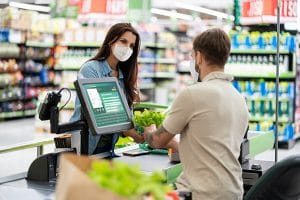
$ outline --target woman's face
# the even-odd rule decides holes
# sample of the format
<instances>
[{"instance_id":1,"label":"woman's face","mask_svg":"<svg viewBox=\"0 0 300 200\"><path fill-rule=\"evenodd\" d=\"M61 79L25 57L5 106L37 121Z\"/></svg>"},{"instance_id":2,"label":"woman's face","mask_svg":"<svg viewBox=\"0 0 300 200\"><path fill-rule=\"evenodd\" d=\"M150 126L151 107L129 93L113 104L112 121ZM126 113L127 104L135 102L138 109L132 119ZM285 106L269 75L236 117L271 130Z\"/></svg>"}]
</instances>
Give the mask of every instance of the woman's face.
<instances>
[{"instance_id":1,"label":"woman's face","mask_svg":"<svg viewBox=\"0 0 300 200\"><path fill-rule=\"evenodd\" d=\"M133 49L136 41L136 36L131 32L127 31L112 45L111 50L112 53L117 60L122 62L126 61L130 58L133 53Z\"/></svg>"},{"instance_id":2,"label":"woman's face","mask_svg":"<svg viewBox=\"0 0 300 200\"><path fill-rule=\"evenodd\" d=\"M128 31L124 33L112 46L113 49L116 44L121 46L128 47L132 49L134 48L136 40L136 37L132 32Z\"/></svg>"}]
</instances>

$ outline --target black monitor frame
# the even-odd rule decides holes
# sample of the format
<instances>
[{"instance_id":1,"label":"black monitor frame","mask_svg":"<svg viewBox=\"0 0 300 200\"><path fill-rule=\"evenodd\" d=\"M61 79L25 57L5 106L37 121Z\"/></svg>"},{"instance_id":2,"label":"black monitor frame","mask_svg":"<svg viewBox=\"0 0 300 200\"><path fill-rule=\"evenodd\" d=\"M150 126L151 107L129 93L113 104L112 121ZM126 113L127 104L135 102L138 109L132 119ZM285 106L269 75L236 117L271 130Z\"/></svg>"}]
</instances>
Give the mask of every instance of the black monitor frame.
<instances>
[{"instance_id":1,"label":"black monitor frame","mask_svg":"<svg viewBox=\"0 0 300 200\"><path fill-rule=\"evenodd\" d=\"M114 77L106 77L102 78L95 78L79 79L76 81L74 83L81 105L84 116L93 135L98 135L116 133L123 131L128 130L134 127L133 124L131 112L124 94L120 87L116 78ZM121 124L112 126L98 127L92 113L93 112L89 105L88 95L84 95L85 91L84 84L92 84L103 83L105 82L113 82L116 84L118 92L119 92L122 103L124 105L125 111L127 115L129 120L128 123Z\"/></svg>"}]
</instances>

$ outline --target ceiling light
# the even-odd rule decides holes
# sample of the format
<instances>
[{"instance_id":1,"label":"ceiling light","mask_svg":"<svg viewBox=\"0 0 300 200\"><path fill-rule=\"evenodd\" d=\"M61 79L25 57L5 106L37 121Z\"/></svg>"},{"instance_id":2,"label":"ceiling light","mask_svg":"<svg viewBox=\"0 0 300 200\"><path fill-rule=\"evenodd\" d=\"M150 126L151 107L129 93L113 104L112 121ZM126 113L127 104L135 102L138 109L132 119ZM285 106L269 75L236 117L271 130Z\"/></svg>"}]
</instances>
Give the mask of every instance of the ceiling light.
<instances>
[{"instance_id":1,"label":"ceiling light","mask_svg":"<svg viewBox=\"0 0 300 200\"><path fill-rule=\"evenodd\" d=\"M31 10L43 12L50 12L50 10L51 10L49 6L44 6L29 4L23 3L13 2L9 2L9 6L22 9Z\"/></svg>"},{"instance_id":2,"label":"ceiling light","mask_svg":"<svg viewBox=\"0 0 300 200\"><path fill-rule=\"evenodd\" d=\"M210 9L204 8L202 7L189 4L178 2L177 4L176 2L176 7L186 9L191 10L202 13L218 17L219 18L225 19L229 19L233 21L234 20L234 16L233 15L229 15L226 13L221 12Z\"/></svg>"},{"instance_id":3,"label":"ceiling light","mask_svg":"<svg viewBox=\"0 0 300 200\"><path fill-rule=\"evenodd\" d=\"M175 12L162 9L152 8L151 11L151 13L159 15L171 17L185 20L191 21L193 20L193 16L185 14L179 13L175 11Z\"/></svg>"}]
</instances>

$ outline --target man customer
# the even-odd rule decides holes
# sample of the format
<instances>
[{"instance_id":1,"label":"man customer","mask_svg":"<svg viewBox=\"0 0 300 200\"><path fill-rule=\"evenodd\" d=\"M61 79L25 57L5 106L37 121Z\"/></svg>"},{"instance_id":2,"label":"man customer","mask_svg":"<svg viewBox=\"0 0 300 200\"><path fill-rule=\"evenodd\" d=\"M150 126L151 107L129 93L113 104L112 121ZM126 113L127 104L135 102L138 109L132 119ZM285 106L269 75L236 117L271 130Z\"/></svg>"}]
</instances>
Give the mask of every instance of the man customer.
<instances>
[{"instance_id":1,"label":"man customer","mask_svg":"<svg viewBox=\"0 0 300 200\"><path fill-rule=\"evenodd\" d=\"M192 191L193 199L226 200L235 200L242 199L243 195L242 170L238 160L240 150L240 146L248 125L249 116L247 107L244 97L230 84L234 77L224 73L224 67L230 53L230 40L225 32L220 29L216 28L205 31L194 39L192 56L195 64L193 64L195 71L191 70L194 78L201 81L189 86L179 93L175 99L168 114L161 127L156 130L145 131L144 136L146 141L154 148L162 148L167 147L174 142L173 138L176 134L180 134L179 151L181 162L183 166L183 172L177 180L176 187L180 190L188 190Z\"/></svg>"}]
</instances>

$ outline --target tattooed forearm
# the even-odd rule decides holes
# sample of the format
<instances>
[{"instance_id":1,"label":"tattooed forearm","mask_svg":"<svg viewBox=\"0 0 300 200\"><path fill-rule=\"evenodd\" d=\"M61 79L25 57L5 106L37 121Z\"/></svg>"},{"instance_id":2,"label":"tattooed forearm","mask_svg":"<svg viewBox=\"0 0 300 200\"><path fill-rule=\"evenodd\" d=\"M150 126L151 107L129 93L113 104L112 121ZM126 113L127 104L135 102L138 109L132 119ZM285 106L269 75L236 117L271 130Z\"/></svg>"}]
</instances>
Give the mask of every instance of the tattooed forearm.
<instances>
[{"instance_id":1,"label":"tattooed forearm","mask_svg":"<svg viewBox=\"0 0 300 200\"><path fill-rule=\"evenodd\" d=\"M153 143L154 137L158 137L163 133L165 132L165 128L162 126L160 126L155 132L149 133L146 139L146 142L151 146L155 145ZM155 141L154 142L155 144Z\"/></svg>"},{"instance_id":2,"label":"tattooed forearm","mask_svg":"<svg viewBox=\"0 0 300 200\"><path fill-rule=\"evenodd\" d=\"M154 131L154 135L158 136L162 134L162 133L166 131L164 127L161 125L156 131L155 133Z\"/></svg>"}]
</instances>

